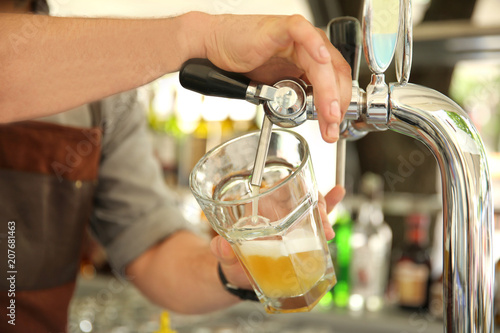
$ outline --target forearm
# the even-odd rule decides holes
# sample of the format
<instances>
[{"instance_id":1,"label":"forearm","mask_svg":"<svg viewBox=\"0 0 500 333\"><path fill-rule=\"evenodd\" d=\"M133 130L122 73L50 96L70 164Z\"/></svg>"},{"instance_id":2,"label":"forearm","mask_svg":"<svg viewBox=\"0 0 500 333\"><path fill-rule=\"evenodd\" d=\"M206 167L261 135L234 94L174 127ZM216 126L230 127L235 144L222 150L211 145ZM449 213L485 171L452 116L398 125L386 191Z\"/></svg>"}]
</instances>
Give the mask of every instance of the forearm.
<instances>
[{"instance_id":1,"label":"forearm","mask_svg":"<svg viewBox=\"0 0 500 333\"><path fill-rule=\"evenodd\" d=\"M61 112L82 104L143 85L167 73L177 70L186 59L194 57L205 57L204 40L211 17L201 13L189 13L174 18L158 19L112 19L60 18L37 15L0 14L0 70L2 74L0 78L0 122L14 121Z\"/></svg>"},{"instance_id":2,"label":"forearm","mask_svg":"<svg viewBox=\"0 0 500 333\"><path fill-rule=\"evenodd\" d=\"M129 265L127 272L133 282L149 299L163 307L181 313L203 313L217 310L229 306L238 302L238 298L228 293L223 287L218 277L217 270L217 260L211 253L207 242L201 238L186 231L179 231L165 241L149 250Z\"/></svg>"}]
</instances>

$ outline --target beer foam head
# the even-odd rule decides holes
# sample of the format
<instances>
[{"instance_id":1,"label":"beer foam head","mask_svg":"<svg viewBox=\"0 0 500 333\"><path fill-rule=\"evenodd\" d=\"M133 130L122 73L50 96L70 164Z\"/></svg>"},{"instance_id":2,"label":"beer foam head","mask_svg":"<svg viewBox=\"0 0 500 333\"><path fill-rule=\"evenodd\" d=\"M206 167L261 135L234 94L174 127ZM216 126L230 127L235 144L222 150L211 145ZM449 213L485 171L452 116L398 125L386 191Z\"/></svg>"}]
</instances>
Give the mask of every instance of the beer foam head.
<instances>
[{"instance_id":1,"label":"beer foam head","mask_svg":"<svg viewBox=\"0 0 500 333\"><path fill-rule=\"evenodd\" d=\"M306 238L295 238L287 241L287 246L289 250L290 253L295 253L306 252L310 251L321 250L321 244L319 240L315 237L308 237Z\"/></svg>"},{"instance_id":2,"label":"beer foam head","mask_svg":"<svg viewBox=\"0 0 500 333\"><path fill-rule=\"evenodd\" d=\"M282 256L288 256L287 251L284 243L280 240L256 240L254 241L249 241L244 243L239 246L240 250L244 256L250 256L254 255L265 256L277 257Z\"/></svg>"},{"instance_id":3,"label":"beer foam head","mask_svg":"<svg viewBox=\"0 0 500 333\"><path fill-rule=\"evenodd\" d=\"M314 237L308 237L306 238L295 238L283 240L270 240L250 241L246 242L239 246L240 250L244 256L248 256L255 255L271 257L287 256L291 254L317 250L321 250L321 245L318 239Z\"/></svg>"}]
</instances>

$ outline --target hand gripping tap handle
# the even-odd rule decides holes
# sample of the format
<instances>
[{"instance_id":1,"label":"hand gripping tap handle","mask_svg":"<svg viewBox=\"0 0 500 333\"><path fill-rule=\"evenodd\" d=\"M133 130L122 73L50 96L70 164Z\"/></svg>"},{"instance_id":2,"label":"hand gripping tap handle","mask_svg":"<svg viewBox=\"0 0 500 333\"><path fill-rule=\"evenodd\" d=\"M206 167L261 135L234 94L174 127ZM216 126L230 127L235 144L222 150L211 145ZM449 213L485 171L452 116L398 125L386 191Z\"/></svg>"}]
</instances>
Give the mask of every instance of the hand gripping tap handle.
<instances>
[{"instance_id":1,"label":"hand gripping tap handle","mask_svg":"<svg viewBox=\"0 0 500 333\"><path fill-rule=\"evenodd\" d=\"M355 18L351 17L340 17L330 21L328 28L331 43L336 47L350 66L352 71L353 86L359 87L357 82L359 73L361 42L361 30L359 21ZM345 170L346 148L346 139L339 139L337 143L336 174L336 184L343 186L345 185ZM343 128L347 120L344 120L340 128Z\"/></svg>"},{"instance_id":2,"label":"hand gripping tap handle","mask_svg":"<svg viewBox=\"0 0 500 333\"><path fill-rule=\"evenodd\" d=\"M245 100L255 104L259 104L267 100L273 100L275 93L275 88L254 82L245 76L241 74L225 71L217 67L207 59L190 59L183 64L179 74L179 79L182 86L187 89L206 95L211 96ZM272 131L272 123L267 116L264 116L259 142L256 155L254 171L251 180L251 185L260 187Z\"/></svg>"},{"instance_id":3,"label":"hand gripping tap handle","mask_svg":"<svg viewBox=\"0 0 500 333\"><path fill-rule=\"evenodd\" d=\"M224 71L214 65L207 59L190 59L183 64L179 74L179 79L182 86L187 89L209 96L222 97L245 100L247 90L251 80L243 75L235 73Z\"/></svg>"},{"instance_id":4,"label":"hand gripping tap handle","mask_svg":"<svg viewBox=\"0 0 500 333\"><path fill-rule=\"evenodd\" d=\"M239 73L229 72L219 68L206 59L194 58L185 62L181 68L179 75L179 79L182 86L187 89L209 96L221 97L244 100L257 105L267 101L273 101L277 94L278 89L275 87L256 82Z\"/></svg>"},{"instance_id":5,"label":"hand gripping tap handle","mask_svg":"<svg viewBox=\"0 0 500 333\"><path fill-rule=\"evenodd\" d=\"M278 81L272 86L253 81L241 74L224 71L213 64L207 59L191 59L182 65L179 75L180 84L185 88L205 95L245 100L255 104L264 103L264 110L267 116L264 116L251 185L260 186L273 124L287 128L298 126L308 119L316 119L316 115L311 87L301 80L289 78Z\"/></svg>"}]
</instances>

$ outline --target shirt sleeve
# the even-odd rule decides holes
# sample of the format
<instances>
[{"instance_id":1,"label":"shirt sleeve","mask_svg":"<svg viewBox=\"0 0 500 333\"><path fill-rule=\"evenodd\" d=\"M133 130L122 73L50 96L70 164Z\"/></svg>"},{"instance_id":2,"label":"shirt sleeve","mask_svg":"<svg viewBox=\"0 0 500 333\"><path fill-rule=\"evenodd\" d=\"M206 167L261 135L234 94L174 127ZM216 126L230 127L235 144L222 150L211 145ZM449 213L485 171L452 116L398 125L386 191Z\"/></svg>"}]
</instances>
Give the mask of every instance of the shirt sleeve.
<instances>
[{"instance_id":1,"label":"shirt sleeve","mask_svg":"<svg viewBox=\"0 0 500 333\"><path fill-rule=\"evenodd\" d=\"M145 113L134 92L128 92L105 99L101 102L103 135L102 149L99 174L91 223L91 227L97 238L106 249L110 265L123 275L126 266L145 251L178 230L193 228L185 219L176 204L175 194L167 188L164 182L160 166L154 155L147 129Z\"/></svg>"}]
</instances>

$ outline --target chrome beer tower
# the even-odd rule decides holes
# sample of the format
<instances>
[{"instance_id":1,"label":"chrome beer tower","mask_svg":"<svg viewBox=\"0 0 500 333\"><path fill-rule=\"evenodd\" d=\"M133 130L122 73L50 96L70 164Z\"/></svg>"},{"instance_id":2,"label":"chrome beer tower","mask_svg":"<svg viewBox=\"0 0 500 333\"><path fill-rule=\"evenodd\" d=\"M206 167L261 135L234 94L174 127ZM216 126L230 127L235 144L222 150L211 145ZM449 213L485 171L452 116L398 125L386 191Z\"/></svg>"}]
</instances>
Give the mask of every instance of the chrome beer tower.
<instances>
[{"instance_id":1,"label":"chrome beer tower","mask_svg":"<svg viewBox=\"0 0 500 333\"><path fill-rule=\"evenodd\" d=\"M410 0L375 0L365 1L362 20L363 46L366 60L372 73L371 81L365 91L359 88L357 77L359 62L359 47L354 46L359 38L359 23L350 17L333 20L329 25L330 36L333 44L341 48L348 44L347 53L343 52L353 68L353 85L351 102L341 127L341 137L348 140L360 138L368 132L388 129L414 138L428 147L436 158L441 173L443 213L443 282L444 324L446 332L493 332L493 260L492 256L493 212L491 186L486 153L478 132L465 112L449 98L429 88L408 83L412 56L412 28ZM384 73L391 61L395 52L396 73L398 82L387 85L384 78ZM344 159L341 139L338 162L338 169L342 172ZM340 42L341 36L350 36L346 43ZM390 19L396 17L396 25Z\"/></svg>"},{"instance_id":2,"label":"chrome beer tower","mask_svg":"<svg viewBox=\"0 0 500 333\"><path fill-rule=\"evenodd\" d=\"M445 332L476 333L493 332L493 259L492 255L493 213L491 185L486 153L480 135L465 112L449 98L430 88L408 83L412 58L412 28L410 0L365 0L362 23L362 39L358 20L347 17L332 20L328 27L331 41L351 65L353 81L351 102L340 128L341 132L337 154L337 182L342 183L345 164L345 140L359 139L371 131L391 130L412 137L427 146L436 158L441 174L443 214L443 284L444 326ZM256 164L265 158L273 124L283 127L293 127L316 117L311 87L298 79L286 79L269 86L254 82L241 75L220 70L205 60L193 59L184 65L180 73L180 81L184 87L207 95L243 99L256 104L263 103L265 112ZM358 86L358 76L361 39L366 60L372 73L371 81L365 91ZM397 82L386 84L384 74L395 54ZM252 180L252 184L260 184L260 179Z\"/></svg>"}]
</instances>

